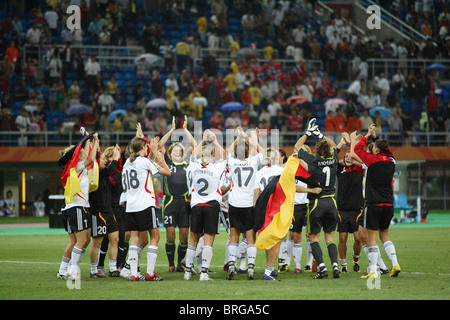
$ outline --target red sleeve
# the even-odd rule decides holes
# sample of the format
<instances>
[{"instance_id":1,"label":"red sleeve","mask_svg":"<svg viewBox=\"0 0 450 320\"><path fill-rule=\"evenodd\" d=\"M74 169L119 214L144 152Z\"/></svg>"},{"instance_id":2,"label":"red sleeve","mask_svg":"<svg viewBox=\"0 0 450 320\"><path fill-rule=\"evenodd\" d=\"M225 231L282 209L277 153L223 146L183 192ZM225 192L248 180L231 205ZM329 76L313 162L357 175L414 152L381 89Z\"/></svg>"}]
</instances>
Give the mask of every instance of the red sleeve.
<instances>
[{"instance_id":1,"label":"red sleeve","mask_svg":"<svg viewBox=\"0 0 450 320\"><path fill-rule=\"evenodd\" d=\"M368 141L366 137L362 137L360 141L355 145L354 150L354 151L367 167L369 167L372 163L377 162L376 156L370 154L363 150L363 148L367 145Z\"/></svg>"}]
</instances>

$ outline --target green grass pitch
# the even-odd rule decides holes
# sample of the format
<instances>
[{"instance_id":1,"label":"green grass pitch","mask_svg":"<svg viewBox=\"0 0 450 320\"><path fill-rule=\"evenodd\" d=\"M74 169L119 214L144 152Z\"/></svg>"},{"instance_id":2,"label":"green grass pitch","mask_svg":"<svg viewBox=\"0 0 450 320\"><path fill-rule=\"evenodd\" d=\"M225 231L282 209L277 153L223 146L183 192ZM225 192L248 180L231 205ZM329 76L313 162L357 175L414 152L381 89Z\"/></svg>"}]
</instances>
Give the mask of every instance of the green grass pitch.
<instances>
[{"instance_id":1,"label":"green grass pitch","mask_svg":"<svg viewBox=\"0 0 450 320\"><path fill-rule=\"evenodd\" d=\"M165 235L162 228L156 267L156 272L165 279L161 282L131 282L121 278L89 279L89 256L86 252L81 264L82 280L79 289L70 290L65 281L56 278L63 250L68 241L68 236L58 229L48 229L50 234L36 235L16 235L8 229L0 229L0 300L110 300L114 299L135 300L254 300L335 300L446 300L450 299L449 285L450 281L450 225L448 216L445 224L439 222L444 215L434 214L428 216L429 224L398 224L391 227L390 236L396 248L398 258L402 271L397 278L391 278L387 275L382 275L377 288L360 278L369 264L363 252L360 261L362 272L341 273L340 279L333 279L330 274L328 279L314 280L312 272L299 274L285 273L279 274L278 281L265 281L261 280L265 264L265 252L258 249L256 268L255 281L248 281L245 275L237 275L234 281L226 281L226 274L222 269L224 261L224 248L229 235L224 231L216 237L211 269L217 272L211 276L214 281L204 282L198 281L198 276L194 276L190 281L183 280L183 273L169 273L164 247ZM353 238L350 234L349 238L347 259L351 267L351 258ZM391 269L391 263L379 242L383 258L387 266ZM325 245L321 242L326 265L331 268ZM141 270L146 271L146 250L144 250L141 261ZM303 249L302 268L306 260L306 239L302 240ZM337 232L334 241L338 242Z\"/></svg>"}]
</instances>

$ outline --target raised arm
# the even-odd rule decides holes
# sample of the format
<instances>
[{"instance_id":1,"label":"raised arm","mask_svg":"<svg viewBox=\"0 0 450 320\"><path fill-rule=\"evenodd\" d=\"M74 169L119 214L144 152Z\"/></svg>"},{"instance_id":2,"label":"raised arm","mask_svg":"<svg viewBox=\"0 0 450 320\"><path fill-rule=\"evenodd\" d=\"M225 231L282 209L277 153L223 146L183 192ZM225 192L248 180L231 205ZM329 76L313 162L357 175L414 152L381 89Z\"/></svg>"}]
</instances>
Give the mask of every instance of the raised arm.
<instances>
[{"instance_id":1,"label":"raised arm","mask_svg":"<svg viewBox=\"0 0 450 320\"><path fill-rule=\"evenodd\" d=\"M175 118L174 116L172 119L172 122L171 129L160 139L159 144L160 147L164 147L166 143L169 139L175 130L176 129Z\"/></svg>"}]
</instances>

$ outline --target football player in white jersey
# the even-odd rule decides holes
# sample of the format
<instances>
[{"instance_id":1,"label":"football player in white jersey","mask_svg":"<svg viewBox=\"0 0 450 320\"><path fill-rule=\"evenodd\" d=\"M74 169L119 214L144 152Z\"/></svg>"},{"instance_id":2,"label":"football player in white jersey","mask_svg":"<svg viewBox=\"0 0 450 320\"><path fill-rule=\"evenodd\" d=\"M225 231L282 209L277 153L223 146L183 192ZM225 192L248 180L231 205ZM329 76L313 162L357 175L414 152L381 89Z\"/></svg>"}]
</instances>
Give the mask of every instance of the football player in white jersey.
<instances>
[{"instance_id":1,"label":"football player in white jersey","mask_svg":"<svg viewBox=\"0 0 450 320\"><path fill-rule=\"evenodd\" d=\"M258 198L261 193L272 179L276 176L280 176L283 170L285 155L280 153L280 150L273 148L269 148L264 151L262 164L265 165L260 169L259 169L256 176L256 180L254 190L254 206ZM280 248L281 240L279 243L268 250L266 250L266 257L267 265L263 276L263 280L274 280L273 276L277 276L274 272L274 265Z\"/></svg>"},{"instance_id":2,"label":"football player in white jersey","mask_svg":"<svg viewBox=\"0 0 450 320\"><path fill-rule=\"evenodd\" d=\"M159 236L159 223L157 218L155 209L156 199L154 192L152 181L152 174L160 173L169 177L171 173L165 161L162 153L158 151L158 138L152 139L150 143L150 155L148 152L146 139L139 137L135 137L131 142L129 148L130 152L130 156L123 167L122 176L122 180L123 192L126 196L126 209L127 219L131 233L129 252L129 258L131 269L131 281L137 281L140 279L138 275L138 246L140 242L140 232L148 231L150 235L150 241L147 252L147 272L145 278L146 281L161 281L162 279L154 271L157 255Z\"/></svg>"},{"instance_id":3,"label":"football player in white jersey","mask_svg":"<svg viewBox=\"0 0 450 320\"><path fill-rule=\"evenodd\" d=\"M190 280L198 243L201 236L204 235L204 244L202 254L202 267L200 277L200 281L205 281L212 280L209 276L208 271L211 261L213 253L213 244L215 237L219 230L219 223L220 203L222 199L222 194L220 188L220 182L226 167L226 162L223 156L223 148L218 142L214 133L207 129L204 133L202 142L194 149L187 172L190 174L189 181L191 192L191 226L190 239L186 255L186 265L184 277L185 280ZM197 160L196 155L201 151L201 158ZM211 137L211 144L206 144L208 137Z\"/></svg>"},{"instance_id":4,"label":"football player in white jersey","mask_svg":"<svg viewBox=\"0 0 450 320\"><path fill-rule=\"evenodd\" d=\"M74 198L72 202L66 203L63 211L63 220L65 228L69 235L70 239L70 243L66 246L58 273L57 277L65 280L69 277L79 277L79 266L90 240L91 234L91 219L87 209L89 206L89 178L88 167L95 161L95 157L99 146L98 134L94 133L93 138L93 142L91 151L89 151L90 147L90 143L86 141L80 152L78 161L75 168L80 186L80 190ZM76 147L71 146L59 152L61 157ZM68 271L69 263L70 267Z\"/></svg>"},{"instance_id":5,"label":"football player in white jersey","mask_svg":"<svg viewBox=\"0 0 450 320\"><path fill-rule=\"evenodd\" d=\"M254 279L254 267L257 250L254 246L256 234L253 229L254 216L253 209L253 199L256 174L263 157L261 153L262 149L258 143L258 133L252 130L250 138L245 134L241 127L236 129L237 138L230 147L227 158L229 169L232 179L232 186L229 192L229 205L230 235L228 251L228 256L229 266L227 279L232 280L236 271L236 260L240 234L245 232L247 240L247 254L248 264L247 277L250 281Z\"/></svg>"}]
</instances>

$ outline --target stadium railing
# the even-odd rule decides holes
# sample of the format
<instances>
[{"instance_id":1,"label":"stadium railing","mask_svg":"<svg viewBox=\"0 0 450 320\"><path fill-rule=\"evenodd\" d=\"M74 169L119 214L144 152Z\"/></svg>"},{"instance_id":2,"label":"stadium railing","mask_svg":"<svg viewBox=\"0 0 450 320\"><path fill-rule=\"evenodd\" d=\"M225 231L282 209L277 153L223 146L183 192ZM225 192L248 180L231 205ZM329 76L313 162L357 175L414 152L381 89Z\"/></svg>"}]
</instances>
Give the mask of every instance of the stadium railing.
<instances>
[{"instance_id":1,"label":"stadium railing","mask_svg":"<svg viewBox=\"0 0 450 320\"><path fill-rule=\"evenodd\" d=\"M139 46L114 46L94 45L72 44L71 49L78 49L82 55L86 54L95 56L100 65L130 66L135 64L134 60L138 56L145 53L144 48ZM23 52L23 61L27 61L27 55L31 55L38 58L37 59L41 65L45 65L44 59L48 50L52 47L48 44L37 46L32 46L25 43ZM60 45L57 46L61 52L65 45Z\"/></svg>"},{"instance_id":2,"label":"stadium railing","mask_svg":"<svg viewBox=\"0 0 450 320\"><path fill-rule=\"evenodd\" d=\"M62 133L58 131L32 132L6 131L0 131L0 147L18 147L20 142L26 146L38 146L42 147L59 146L66 146L71 145L79 141L80 137L80 133ZM392 146L423 146L427 147L434 146L450 146L450 132L425 132L415 131L406 133L399 137L398 133L390 132L382 132L377 135L381 138L387 139ZM260 135L260 144L262 140L268 145L277 144L280 146L293 146L303 134L303 132L279 132L277 135L270 132L265 137ZM112 145L117 144L121 146L127 145L128 143L135 135L135 131L121 132L98 131L103 145ZM324 132L325 135L331 138L337 143L341 140L341 134L336 132L330 133ZM146 136L155 136L160 134L157 132L149 131L143 131ZM222 134L222 139L224 146L227 139L227 135L225 131ZM194 137L201 139L202 134L196 135L194 131Z\"/></svg>"}]
</instances>

